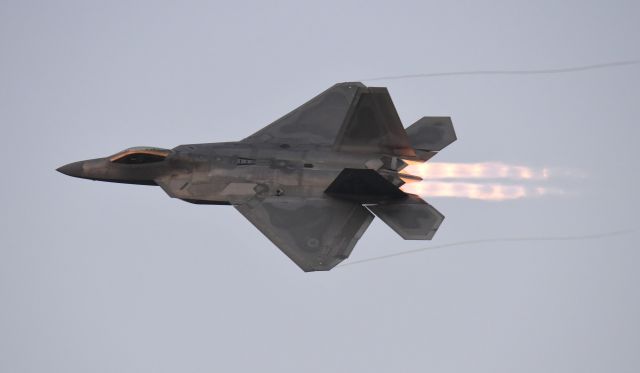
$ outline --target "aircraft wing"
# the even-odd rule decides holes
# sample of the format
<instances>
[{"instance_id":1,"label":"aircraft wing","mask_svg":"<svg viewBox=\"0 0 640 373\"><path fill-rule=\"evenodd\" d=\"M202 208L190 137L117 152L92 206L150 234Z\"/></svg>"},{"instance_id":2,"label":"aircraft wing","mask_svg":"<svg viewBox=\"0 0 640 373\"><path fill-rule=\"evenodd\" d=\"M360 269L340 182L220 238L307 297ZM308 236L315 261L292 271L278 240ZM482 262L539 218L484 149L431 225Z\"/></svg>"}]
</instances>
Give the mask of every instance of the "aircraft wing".
<instances>
[{"instance_id":1,"label":"aircraft wing","mask_svg":"<svg viewBox=\"0 0 640 373\"><path fill-rule=\"evenodd\" d=\"M336 84L304 104L242 141L252 143L303 144L331 145L337 151L389 154L403 156L416 156L388 92L386 88L367 87L358 81Z\"/></svg>"},{"instance_id":2,"label":"aircraft wing","mask_svg":"<svg viewBox=\"0 0 640 373\"><path fill-rule=\"evenodd\" d=\"M345 82L336 84L289 113L270 124L259 131L244 139L243 142L264 143L288 143L292 144L299 143L312 143L320 145L332 145L354 100L358 96L359 88L366 87L360 82Z\"/></svg>"},{"instance_id":3,"label":"aircraft wing","mask_svg":"<svg viewBox=\"0 0 640 373\"><path fill-rule=\"evenodd\" d=\"M335 199L330 197L305 199L281 197L269 197L263 200L254 199L245 204L235 205L236 209L240 212L305 272L329 270L349 256L356 243L368 227L374 217L366 208L357 203Z\"/></svg>"}]
</instances>

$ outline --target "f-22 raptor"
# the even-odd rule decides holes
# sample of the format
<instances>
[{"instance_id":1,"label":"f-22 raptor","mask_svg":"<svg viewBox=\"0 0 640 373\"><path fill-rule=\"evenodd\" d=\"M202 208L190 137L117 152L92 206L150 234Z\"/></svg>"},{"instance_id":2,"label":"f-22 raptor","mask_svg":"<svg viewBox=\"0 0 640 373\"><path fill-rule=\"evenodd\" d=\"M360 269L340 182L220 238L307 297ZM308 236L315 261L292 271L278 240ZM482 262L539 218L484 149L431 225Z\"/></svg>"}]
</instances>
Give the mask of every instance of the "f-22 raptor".
<instances>
[{"instance_id":1,"label":"f-22 raptor","mask_svg":"<svg viewBox=\"0 0 640 373\"><path fill-rule=\"evenodd\" d=\"M417 195L405 193L399 188L406 182L420 179L400 172L411 162L424 162L457 139L450 117L424 117L405 129L400 120L387 89L380 87L368 87L356 81L336 84L291 112L241 141L231 142L182 145L170 150L151 147L133 147L108 157L75 162L61 167L57 170L69 176L102 181L160 186L169 196L196 204L232 205L304 271L328 271L347 257L376 215L404 239L413 240L431 239L445 217Z\"/></svg>"}]
</instances>

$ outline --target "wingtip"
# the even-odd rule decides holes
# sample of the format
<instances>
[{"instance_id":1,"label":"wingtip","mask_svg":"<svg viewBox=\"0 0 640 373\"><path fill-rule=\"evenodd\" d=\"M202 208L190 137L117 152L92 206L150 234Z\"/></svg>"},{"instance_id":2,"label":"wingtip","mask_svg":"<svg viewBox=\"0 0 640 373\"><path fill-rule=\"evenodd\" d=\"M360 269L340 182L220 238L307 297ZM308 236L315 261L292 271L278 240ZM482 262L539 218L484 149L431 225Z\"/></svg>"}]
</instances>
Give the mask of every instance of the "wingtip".
<instances>
[{"instance_id":1,"label":"wingtip","mask_svg":"<svg viewBox=\"0 0 640 373\"><path fill-rule=\"evenodd\" d=\"M352 81L348 82L340 82L334 85L335 86L346 86L347 88L356 87L366 87L362 82L356 81Z\"/></svg>"}]
</instances>

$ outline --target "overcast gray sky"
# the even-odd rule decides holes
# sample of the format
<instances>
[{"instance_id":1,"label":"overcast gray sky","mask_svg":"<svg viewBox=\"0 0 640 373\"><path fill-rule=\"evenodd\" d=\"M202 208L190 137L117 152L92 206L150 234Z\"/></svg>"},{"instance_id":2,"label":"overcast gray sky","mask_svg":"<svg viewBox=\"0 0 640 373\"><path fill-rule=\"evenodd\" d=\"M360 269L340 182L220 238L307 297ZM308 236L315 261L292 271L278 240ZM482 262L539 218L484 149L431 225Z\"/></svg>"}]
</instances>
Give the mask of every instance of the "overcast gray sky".
<instances>
[{"instance_id":1,"label":"overcast gray sky","mask_svg":"<svg viewBox=\"0 0 640 373\"><path fill-rule=\"evenodd\" d=\"M92 1L1 1L0 6L0 118L4 174L0 196L0 372L177 372L247 371L310 372L636 372L640 370L640 313L638 233L584 241L490 243L439 249L334 269L326 273L303 273L232 207L196 206L168 198L159 188L93 182L61 176L54 168L72 161L109 155L132 145L171 147L186 143L232 141L247 136L334 83L371 77L460 70L549 68L640 58L639 1L324 1L320 2ZM631 66L559 75L521 76L464 76L374 82L388 87L405 126L424 115L452 115L459 140L433 159L444 162L496 162L578 170L587 177L555 177L544 185L565 189L564 195L500 202L437 198L429 201L447 216L433 242L404 241L377 219L354 249L351 261L452 242L500 237L578 235L637 228L640 67Z\"/></svg>"}]
</instances>

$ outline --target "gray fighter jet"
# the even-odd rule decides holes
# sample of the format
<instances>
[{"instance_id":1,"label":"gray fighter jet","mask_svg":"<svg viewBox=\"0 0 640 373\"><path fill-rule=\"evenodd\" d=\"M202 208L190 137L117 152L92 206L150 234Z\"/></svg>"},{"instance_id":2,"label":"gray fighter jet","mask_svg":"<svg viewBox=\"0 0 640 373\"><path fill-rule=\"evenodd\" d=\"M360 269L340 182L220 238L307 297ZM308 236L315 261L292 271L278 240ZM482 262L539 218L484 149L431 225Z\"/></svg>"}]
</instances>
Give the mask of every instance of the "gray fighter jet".
<instances>
[{"instance_id":1,"label":"gray fighter jet","mask_svg":"<svg viewBox=\"0 0 640 373\"><path fill-rule=\"evenodd\" d=\"M386 88L368 87L356 81L335 85L286 115L241 141L234 142L182 145L171 150L151 147L130 148L109 157L80 161L60 167L58 171L70 176L101 181L159 186L171 197L198 204L232 205L252 223L304 271L329 270L349 256L353 248L376 215L404 239L417 240L431 239L445 217L416 195L407 194L398 188L408 180L418 179L400 172L410 161L423 162L457 139L449 117L424 117L405 129L402 124Z\"/></svg>"}]
</instances>

